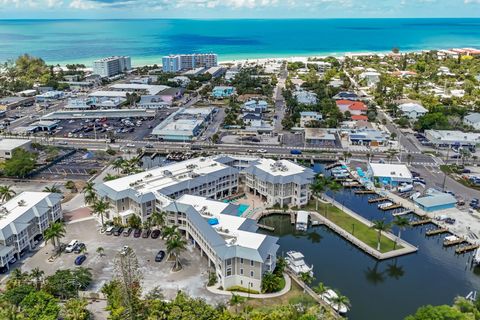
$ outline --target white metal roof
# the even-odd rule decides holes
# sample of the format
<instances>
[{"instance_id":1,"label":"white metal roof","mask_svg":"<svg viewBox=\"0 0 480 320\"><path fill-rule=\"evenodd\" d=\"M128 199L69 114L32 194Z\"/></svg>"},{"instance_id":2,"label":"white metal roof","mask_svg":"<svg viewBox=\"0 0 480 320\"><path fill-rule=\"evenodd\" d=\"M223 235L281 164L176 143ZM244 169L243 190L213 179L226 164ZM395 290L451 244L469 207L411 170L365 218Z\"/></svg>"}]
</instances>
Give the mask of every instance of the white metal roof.
<instances>
[{"instance_id":1,"label":"white metal roof","mask_svg":"<svg viewBox=\"0 0 480 320\"><path fill-rule=\"evenodd\" d=\"M23 139L0 139L0 150L3 150L10 151L16 148L21 147L30 143L31 143L31 140Z\"/></svg>"},{"instance_id":2,"label":"white metal roof","mask_svg":"<svg viewBox=\"0 0 480 320\"><path fill-rule=\"evenodd\" d=\"M410 171L406 165L400 164L391 164L373 163L369 163L373 176L378 177L388 177L400 179L412 179L412 175Z\"/></svg>"}]
</instances>

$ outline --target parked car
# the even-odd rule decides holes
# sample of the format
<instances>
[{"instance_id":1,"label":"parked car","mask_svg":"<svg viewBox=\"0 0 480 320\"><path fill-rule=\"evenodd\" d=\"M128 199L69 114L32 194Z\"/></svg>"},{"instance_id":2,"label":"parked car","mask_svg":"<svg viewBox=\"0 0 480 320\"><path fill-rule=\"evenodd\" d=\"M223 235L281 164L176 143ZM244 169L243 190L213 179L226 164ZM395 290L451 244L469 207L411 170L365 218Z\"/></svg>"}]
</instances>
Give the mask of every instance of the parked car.
<instances>
[{"instance_id":1,"label":"parked car","mask_svg":"<svg viewBox=\"0 0 480 320\"><path fill-rule=\"evenodd\" d=\"M147 238L149 237L151 232L150 229L144 229L142 233L142 238Z\"/></svg>"},{"instance_id":2,"label":"parked car","mask_svg":"<svg viewBox=\"0 0 480 320\"><path fill-rule=\"evenodd\" d=\"M142 230L140 229L135 229L134 232L134 237L137 238L141 236L142 232Z\"/></svg>"},{"instance_id":3,"label":"parked car","mask_svg":"<svg viewBox=\"0 0 480 320\"><path fill-rule=\"evenodd\" d=\"M80 255L76 258L74 262L75 264L75 265L79 266L83 264L83 263L86 259L86 255L82 254L83 255Z\"/></svg>"},{"instance_id":4,"label":"parked car","mask_svg":"<svg viewBox=\"0 0 480 320\"><path fill-rule=\"evenodd\" d=\"M18 260L14 257L13 257L8 261L9 264L13 264Z\"/></svg>"},{"instance_id":5,"label":"parked car","mask_svg":"<svg viewBox=\"0 0 480 320\"><path fill-rule=\"evenodd\" d=\"M65 249L65 252L70 253L75 249L79 242L79 241L75 239L73 240L69 243Z\"/></svg>"},{"instance_id":6,"label":"parked car","mask_svg":"<svg viewBox=\"0 0 480 320\"><path fill-rule=\"evenodd\" d=\"M113 231L115 227L114 226L110 226L106 229L105 234L108 235L112 235Z\"/></svg>"},{"instance_id":7,"label":"parked car","mask_svg":"<svg viewBox=\"0 0 480 320\"><path fill-rule=\"evenodd\" d=\"M258 149L257 152L262 153L267 153L267 150L265 149Z\"/></svg>"},{"instance_id":8,"label":"parked car","mask_svg":"<svg viewBox=\"0 0 480 320\"><path fill-rule=\"evenodd\" d=\"M291 151L290 149L290 154L295 155L301 155L302 153L302 151L297 149L292 149Z\"/></svg>"},{"instance_id":9,"label":"parked car","mask_svg":"<svg viewBox=\"0 0 480 320\"><path fill-rule=\"evenodd\" d=\"M118 227L116 228L118 229L114 230L113 235L116 236L120 236L122 233L124 229L123 227Z\"/></svg>"},{"instance_id":10,"label":"parked car","mask_svg":"<svg viewBox=\"0 0 480 320\"><path fill-rule=\"evenodd\" d=\"M155 258L155 262L160 262L164 259L165 255L165 251L161 250L156 254Z\"/></svg>"},{"instance_id":11,"label":"parked car","mask_svg":"<svg viewBox=\"0 0 480 320\"><path fill-rule=\"evenodd\" d=\"M146 148L150 149L155 147L151 144L146 144L145 147Z\"/></svg>"},{"instance_id":12,"label":"parked car","mask_svg":"<svg viewBox=\"0 0 480 320\"><path fill-rule=\"evenodd\" d=\"M132 232L132 228L126 228L123 232L123 236L126 237L130 236L130 235Z\"/></svg>"},{"instance_id":13,"label":"parked car","mask_svg":"<svg viewBox=\"0 0 480 320\"><path fill-rule=\"evenodd\" d=\"M153 239L157 239L160 235L161 231L160 233L160 230L156 229L157 230L153 230L151 234L151 238Z\"/></svg>"},{"instance_id":14,"label":"parked car","mask_svg":"<svg viewBox=\"0 0 480 320\"><path fill-rule=\"evenodd\" d=\"M83 243L78 243L74 250L73 251L74 253L79 254L83 251L82 250L86 248L86 245Z\"/></svg>"}]
</instances>

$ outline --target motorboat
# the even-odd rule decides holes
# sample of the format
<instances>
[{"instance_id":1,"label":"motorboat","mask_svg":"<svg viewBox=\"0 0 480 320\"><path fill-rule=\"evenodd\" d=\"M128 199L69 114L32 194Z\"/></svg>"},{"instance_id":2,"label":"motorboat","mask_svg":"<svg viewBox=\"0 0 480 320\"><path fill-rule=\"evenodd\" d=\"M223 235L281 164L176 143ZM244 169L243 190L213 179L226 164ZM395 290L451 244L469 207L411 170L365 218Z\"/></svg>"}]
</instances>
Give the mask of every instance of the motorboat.
<instances>
[{"instance_id":1,"label":"motorboat","mask_svg":"<svg viewBox=\"0 0 480 320\"><path fill-rule=\"evenodd\" d=\"M299 252L295 251L288 251L286 255L286 259L287 265L294 273L298 275L304 273L309 273L312 277L313 275L313 265L309 266L305 263L303 254Z\"/></svg>"},{"instance_id":2,"label":"motorboat","mask_svg":"<svg viewBox=\"0 0 480 320\"><path fill-rule=\"evenodd\" d=\"M378 208L382 209L385 208L386 208L393 205L393 203L391 202L385 202L380 204L379 203Z\"/></svg>"},{"instance_id":3,"label":"motorboat","mask_svg":"<svg viewBox=\"0 0 480 320\"><path fill-rule=\"evenodd\" d=\"M334 310L340 314L345 314L348 312L348 308L345 304L341 303L339 304L334 301L338 298L338 294L335 291L331 289L327 289L324 293L320 295L320 298L333 308Z\"/></svg>"},{"instance_id":4,"label":"motorboat","mask_svg":"<svg viewBox=\"0 0 480 320\"><path fill-rule=\"evenodd\" d=\"M478 248L475 252L475 254L473 258L473 264L478 265L480 265L480 251Z\"/></svg>"}]
</instances>

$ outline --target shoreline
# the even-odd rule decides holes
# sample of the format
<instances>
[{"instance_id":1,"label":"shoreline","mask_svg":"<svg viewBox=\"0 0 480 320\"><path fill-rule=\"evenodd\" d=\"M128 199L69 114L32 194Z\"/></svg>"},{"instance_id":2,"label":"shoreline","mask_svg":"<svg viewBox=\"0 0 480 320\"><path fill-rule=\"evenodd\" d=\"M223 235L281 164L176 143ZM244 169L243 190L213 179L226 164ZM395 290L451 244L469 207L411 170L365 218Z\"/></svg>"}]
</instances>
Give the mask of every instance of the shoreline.
<instances>
[{"instance_id":1,"label":"shoreline","mask_svg":"<svg viewBox=\"0 0 480 320\"><path fill-rule=\"evenodd\" d=\"M218 60L218 64L227 64L231 63L235 64L239 63L252 62L262 63L274 60L291 60L296 59L295 61L305 60L309 58L323 58L330 57L341 58L348 55L369 54L385 55L391 53L391 50L359 50L357 51L325 52L298 54L278 54L272 53L264 54L260 54L252 56L247 55L235 57L237 56L230 57L227 54L224 59L220 58ZM131 56L132 63L132 67L135 68L146 66L152 66L156 64L160 67L163 55L153 57L137 58ZM84 64L88 68L92 68L92 62L96 59L100 58L95 58L83 59L76 59L61 61L51 61L45 60L48 65L59 65L63 67L67 64L77 63ZM400 54L411 53L420 53L425 51L440 50L448 50L453 48L451 47L439 47L435 48L429 48L405 50L400 50ZM457 48L469 47L468 45L457 46ZM223 55L219 54L217 55L221 57Z\"/></svg>"}]
</instances>

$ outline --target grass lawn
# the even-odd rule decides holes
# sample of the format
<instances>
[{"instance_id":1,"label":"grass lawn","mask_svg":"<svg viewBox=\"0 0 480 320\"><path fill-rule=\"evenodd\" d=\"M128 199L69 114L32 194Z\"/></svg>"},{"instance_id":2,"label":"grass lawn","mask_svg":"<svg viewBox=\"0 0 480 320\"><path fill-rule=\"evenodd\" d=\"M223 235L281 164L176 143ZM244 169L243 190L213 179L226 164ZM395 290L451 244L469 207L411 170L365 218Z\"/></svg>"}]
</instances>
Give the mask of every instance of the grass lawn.
<instances>
[{"instance_id":1,"label":"grass lawn","mask_svg":"<svg viewBox=\"0 0 480 320\"><path fill-rule=\"evenodd\" d=\"M377 249L378 231L368 226L332 205L319 202L319 208L318 212L343 229L351 234L354 229L354 236L368 245L373 249ZM394 241L382 235L381 238L381 245L380 252L384 253L394 250ZM315 201L310 201L308 205L304 208L310 211L316 211ZM403 248L398 243L395 248L398 249Z\"/></svg>"},{"instance_id":2,"label":"grass lawn","mask_svg":"<svg viewBox=\"0 0 480 320\"><path fill-rule=\"evenodd\" d=\"M313 298L308 295L303 293L303 289L294 281L292 280L291 288L289 292L279 297L264 299L255 299L251 298L251 299L245 301L244 305L249 306L255 308L265 308L289 304L292 299L294 300L301 299L310 300L314 302Z\"/></svg>"}]
</instances>

